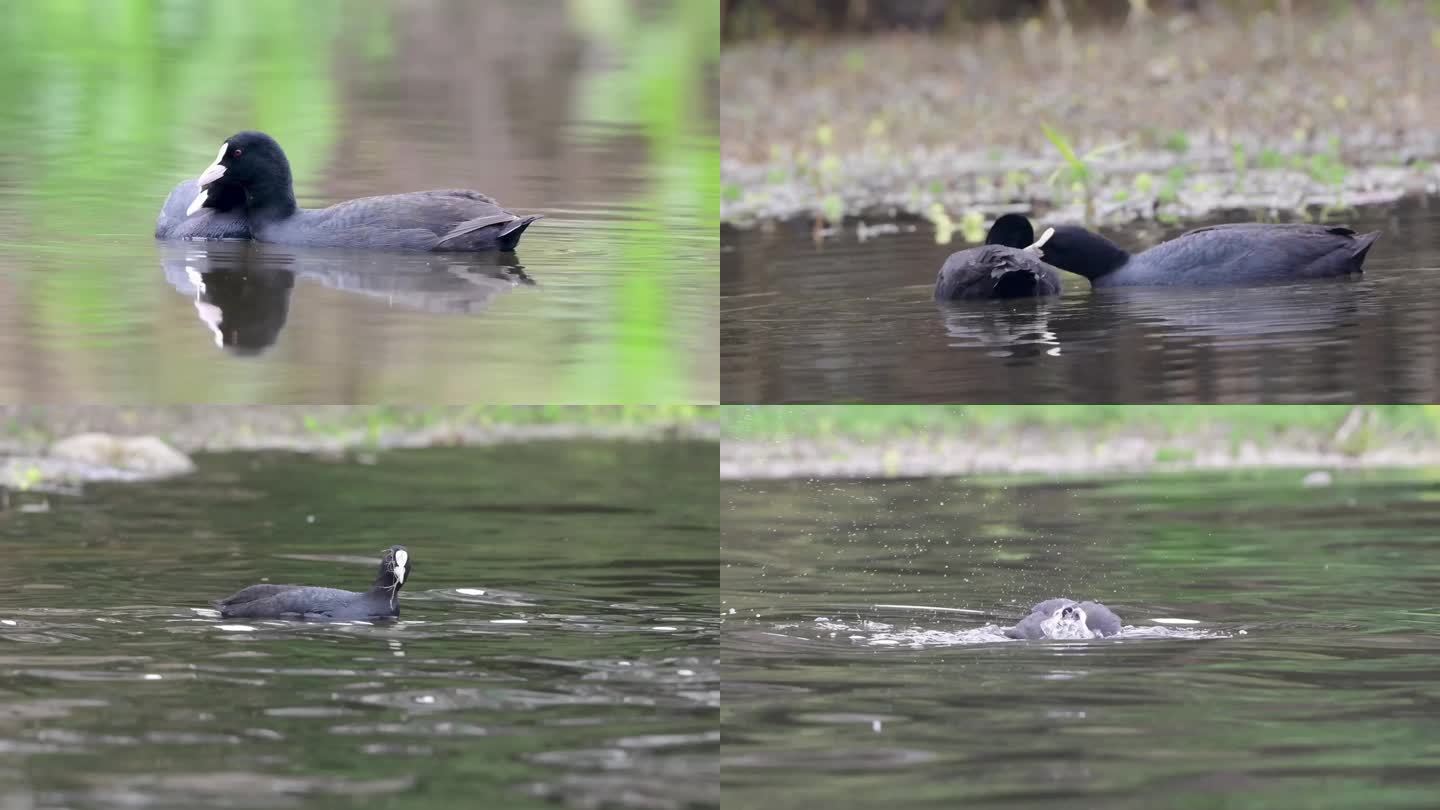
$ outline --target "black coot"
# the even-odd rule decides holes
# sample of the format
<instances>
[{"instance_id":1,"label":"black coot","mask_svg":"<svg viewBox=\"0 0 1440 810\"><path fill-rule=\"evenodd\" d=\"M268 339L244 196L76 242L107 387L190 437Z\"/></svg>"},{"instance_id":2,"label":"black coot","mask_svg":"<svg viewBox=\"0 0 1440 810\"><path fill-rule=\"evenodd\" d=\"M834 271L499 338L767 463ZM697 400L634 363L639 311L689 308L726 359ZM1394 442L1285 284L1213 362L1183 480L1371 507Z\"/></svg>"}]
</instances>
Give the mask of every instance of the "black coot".
<instances>
[{"instance_id":1,"label":"black coot","mask_svg":"<svg viewBox=\"0 0 1440 810\"><path fill-rule=\"evenodd\" d=\"M252 236L259 241L298 246L347 247L431 251L513 250L527 227L540 216L520 216L504 209L492 198L473 190L440 190L361 198L314 210L301 209L296 204L289 161L276 141L264 133L249 131L234 135L222 144L217 159L197 179L203 193L189 204L188 213L226 204L226 200L215 202L209 198L209 190L231 184L246 194L245 217Z\"/></svg>"},{"instance_id":2,"label":"black coot","mask_svg":"<svg viewBox=\"0 0 1440 810\"><path fill-rule=\"evenodd\" d=\"M1053 598L1035 605L1028 616L1014 626L1003 631L1008 637L1035 640L1045 638L1082 638L1112 636L1119 634L1122 629L1122 622L1116 614L1104 605L1093 601L1078 602L1067 598Z\"/></svg>"},{"instance_id":3,"label":"black coot","mask_svg":"<svg viewBox=\"0 0 1440 810\"><path fill-rule=\"evenodd\" d=\"M251 234L243 209L245 198L243 190L233 185L219 185L210 189L208 195L209 204L192 213L188 211L190 205L202 193L198 181L191 179L176 186L164 203L157 219L155 237L161 239L199 239L203 240L232 239L249 240Z\"/></svg>"},{"instance_id":4,"label":"black coot","mask_svg":"<svg viewBox=\"0 0 1440 810\"><path fill-rule=\"evenodd\" d=\"M399 616L398 595L412 569L408 552L403 546L396 545L388 549L382 557L376 579L368 591L356 592L331 588L294 585L252 585L215 604L224 618L274 618L324 620L360 620L393 619Z\"/></svg>"},{"instance_id":5,"label":"black coot","mask_svg":"<svg viewBox=\"0 0 1440 810\"><path fill-rule=\"evenodd\" d=\"M1006 214L999 217L988 232L985 246L959 251L949 256L938 273L934 293L935 301L998 298L1033 297L1061 294L1060 275L1040 258L1048 251L1043 242L1035 244L1033 227L1027 218L1018 214Z\"/></svg>"},{"instance_id":6,"label":"black coot","mask_svg":"<svg viewBox=\"0 0 1440 810\"><path fill-rule=\"evenodd\" d=\"M1057 226L1043 249L1047 264L1087 277L1094 287L1139 286L1217 286L1273 283L1361 274L1365 256L1381 232L1359 234L1346 227L1300 224L1235 223L1203 227L1133 255L1102 236L1078 226Z\"/></svg>"}]
</instances>

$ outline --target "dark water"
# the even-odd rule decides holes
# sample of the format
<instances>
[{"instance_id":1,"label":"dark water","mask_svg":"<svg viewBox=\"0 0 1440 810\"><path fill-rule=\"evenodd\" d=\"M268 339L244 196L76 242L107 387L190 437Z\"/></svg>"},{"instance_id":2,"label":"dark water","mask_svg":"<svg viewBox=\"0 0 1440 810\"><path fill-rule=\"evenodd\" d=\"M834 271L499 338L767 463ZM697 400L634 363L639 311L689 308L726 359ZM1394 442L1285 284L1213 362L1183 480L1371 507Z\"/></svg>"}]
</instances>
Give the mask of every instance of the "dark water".
<instances>
[{"instance_id":1,"label":"dark water","mask_svg":"<svg viewBox=\"0 0 1440 810\"><path fill-rule=\"evenodd\" d=\"M1020 302L971 302L939 307L930 299L936 271L947 255L965 244L936 245L930 228L857 242L854 230L817 248L806 228L723 234L721 364L724 401L749 403L834 401L1007 403L1266 402L1430 402L1440 399L1440 216L1431 201L1419 200L1385 211L1366 211L1347 220L1356 230L1385 232L1367 260L1363 280L1244 289L1091 291L1085 279L1065 273L1066 293L1059 298ZM1177 235L1184 228L1108 234L1135 250Z\"/></svg>"},{"instance_id":2,"label":"dark water","mask_svg":"<svg viewBox=\"0 0 1440 810\"><path fill-rule=\"evenodd\" d=\"M9 402L376 402L411 396L418 388L446 402L716 402L718 142L712 77L718 52L718 7L708 3L515 3L268 0L246 4L109 0L68 5L23 2L9 5L0 38L0 348L11 359L0 372L0 397ZM498 272L495 257L344 256L296 249L242 262L229 247L158 247L152 236L159 206L176 182L199 175L224 138L244 128L272 133L289 154L302 206L321 206L353 197L436 188L476 187L515 211L543 214ZM206 294L182 279L186 265L205 278Z\"/></svg>"},{"instance_id":3,"label":"dark water","mask_svg":"<svg viewBox=\"0 0 1440 810\"><path fill-rule=\"evenodd\" d=\"M1440 776L1435 716L1440 707L1440 615L1433 598L1440 581L1440 550L1431 530L1440 520L1440 484L1430 472L1396 475L1340 474L1330 488L1303 488L1300 471L1001 485L952 480L851 483L726 484L721 490L724 693L722 779L726 808L1434 807ZM969 643L986 624L1014 622L1035 601L1061 593L1103 601L1137 629L1128 637L1090 641Z\"/></svg>"},{"instance_id":4,"label":"dark water","mask_svg":"<svg viewBox=\"0 0 1440 810\"><path fill-rule=\"evenodd\" d=\"M385 452L357 464L269 454L201 457L199 474L163 484L98 486L77 497L11 494L0 516L0 545L7 559L0 590L0 808L444 808L467 807L685 808L718 806L718 644L714 444L580 443L501 446L493 449ZM398 625L219 620L206 603L259 580L364 588L373 577L380 550L397 541L408 546L413 562ZM48 513L21 510L48 500Z\"/></svg>"}]
</instances>

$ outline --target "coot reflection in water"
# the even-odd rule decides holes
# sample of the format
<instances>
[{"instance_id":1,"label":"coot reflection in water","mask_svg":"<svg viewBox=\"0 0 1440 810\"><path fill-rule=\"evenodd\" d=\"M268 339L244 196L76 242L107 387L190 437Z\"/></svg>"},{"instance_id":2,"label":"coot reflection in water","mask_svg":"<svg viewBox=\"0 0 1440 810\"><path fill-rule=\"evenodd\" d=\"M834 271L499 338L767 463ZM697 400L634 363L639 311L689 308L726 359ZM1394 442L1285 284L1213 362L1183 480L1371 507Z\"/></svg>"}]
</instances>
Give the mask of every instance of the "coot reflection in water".
<instances>
[{"instance_id":1,"label":"coot reflection in water","mask_svg":"<svg viewBox=\"0 0 1440 810\"><path fill-rule=\"evenodd\" d=\"M936 341L934 352L918 353L913 368L926 368L933 377L917 386L923 398L941 400L951 386L986 367L1003 369L1005 374L988 373L974 395L981 401L1063 401L1070 395L1085 401L1195 401L1257 399L1267 401L1344 401L1348 387L1365 379L1341 373L1334 362L1353 350L1348 337L1377 317L1378 301L1368 293L1372 280L1339 280L1264 287L1172 289L1126 288L1062 300L1003 302L998 306L945 306L912 323L906 342Z\"/></svg>"},{"instance_id":2,"label":"coot reflection in water","mask_svg":"<svg viewBox=\"0 0 1440 810\"><path fill-rule=\"evenodd\" d=\"M198 316L213 334L216 345L241 356L259 354L275 343L288 318L291 293L296 277L331 288L380 299L395 307L432 313L475 315L485 310L496 297L520 285L534 285L512 253L464 254L394 254L357 250L296 248L241 241L160 242L162 268L167 280L178 292L194 298Z\"/></svg>"},{"instance_id":3,"label":"coot reflection in water","mask_svg":"<svg viewBox=\"0 0 1440 810\"><path fill-rule=\"evenodd\" d=\"M1063 304L1041 301L1024 301L994 306L971 306L948 304L938 309L947 334L956 339L952 347L987 347L1002 351L1036 343L1061 348L1067 338L1076 339L1103 334L1107 319L1122 318L1131 323L1160 328L1177 336L1227 338L1263 343L1269 338L1322 333L1351 324L1365 307L1364 300L1355 296L1355 286L1365 282L1345 279L1292 285L1246 288L1199 288L1180 291L1151 288L1125 288L1106 292L1104 299L1081 299ZM1342 285L1340 290L1326 290L1323 285ZM1296 306L1297 302L1312 301L1314 306Z\"/></svg>"}]
</instances>

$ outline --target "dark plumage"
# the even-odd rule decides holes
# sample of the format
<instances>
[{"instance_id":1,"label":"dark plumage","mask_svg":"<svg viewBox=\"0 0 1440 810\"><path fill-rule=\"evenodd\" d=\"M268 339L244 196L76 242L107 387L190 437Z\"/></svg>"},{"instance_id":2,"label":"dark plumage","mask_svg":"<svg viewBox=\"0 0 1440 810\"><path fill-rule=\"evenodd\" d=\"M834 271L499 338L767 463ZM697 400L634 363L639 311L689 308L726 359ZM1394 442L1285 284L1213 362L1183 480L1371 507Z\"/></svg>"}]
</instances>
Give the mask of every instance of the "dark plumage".
<instances>
[{"instance_id":1,"label":"dark plumage","mask_svg":"<svg viewBox=\"0 0 1440 810\"><path fill-rule=\"evenodd\" d=\"M1048 637L1042 625L1047 620L1051 619L1058 611L1077 606L1084 612L1086 626L1096 636L1111 636L1119 634L1122 628L1122 623L1118 616L1102 604L1090 601L1080 602L1066 598L1054 598L1042 602L1034 606L1030 614L1014 626L1006 629L1003 633L1011 638L1035 640Z\"/></svg>"},{"instance_id":2,"label":"dark plumage","mask_svg":"<svg viewBox=\"0 0 1440 810\"><path fill-rule=\"evenodd\" d=\"M495 200L475 190L439 190L361 198L314 210L300 209L296 203L290 167L284 152L273 138L261 132L240 132L223 143L216 161L201 174L198 183L207 194L211 188L234 185L246 194L245 219L253 238L259 241L298 246L347 247L431 251L513 250L527 227L540 216L520 216L502 208ZM189 207L190 213L218 204L205 197L196 199Z\"/></svg>"},{"instance_id":3,"label":"dark plumage","mask_svg":"<svg viewBox=\"0 0 1440 810\"><path fill-rule=\"evenodd\" d=\"M157 219L155 237L161 239L251 239L251 234L243 210L245 199L244 193L238 187L221 185L210 190L208 207L202 207L193 214L188 214L187 209L201 191L198 181L192 179L182 182L174 188L164 203Z\"/></svg>"},{"instance_id":4,"label":"dark plumage","mask_svg":"<svg viewBox=\"0 0 1440 810\"><path fill-rule=\"evenodd\" d=\"M367 592L355 592L331 588L294 585L252 585L215 604L224 618L277 618L323 620L359 620L392 619L399 617L398 596L412 569L408 552L403 546L396 545L388 549L382 557L376 580Z\"/></svg>"},{"instance_id":5,"label":"dark plumage","mask_svg":"<svg viewBox=\"0 0 1440 810\"><path fill-rule=\"evenodd\" d=\"M1380 231L1358 235L1350 228L1304 224L1237 223L1202 227L1134 255L1100 235L1078 226L1058 226L1043 248L1046 263L1089 278L1093 287L1138 286L1214 286L1273 283L1341 276L1363 272L1362 263Z\"/></svg>"},{"instance_id":6,"label":"dark plumage","mask_svg":"<svg viewBox=\"0 0 1440 810\"><path fill-rule=\"evenodd\" d=\"M1047 251L1035 245L1033 227L1026 217L1016 214L1006 214L997 219L986 236L986 245L953 253L945 261L937 276L934 294L935 301L970 299L1030 297L1054 295L1061 293L1061 281L1058 273L1040 258Z\"/></svg>"}]
</instances>

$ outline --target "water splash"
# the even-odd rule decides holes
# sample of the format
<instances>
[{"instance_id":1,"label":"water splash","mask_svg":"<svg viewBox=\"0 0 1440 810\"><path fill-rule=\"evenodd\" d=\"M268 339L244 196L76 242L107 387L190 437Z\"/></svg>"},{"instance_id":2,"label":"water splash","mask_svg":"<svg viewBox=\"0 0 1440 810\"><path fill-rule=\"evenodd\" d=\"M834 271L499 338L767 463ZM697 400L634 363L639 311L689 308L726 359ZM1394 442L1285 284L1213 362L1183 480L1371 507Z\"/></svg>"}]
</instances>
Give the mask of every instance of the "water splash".
<instances>
[{"instance_id":1,"label":"water splash","mask_svg":"<svg viewBox=\"0 0 1440 810\"><path fill-rule=\"evenodd\" d=\"M835 639L848 639L854 644L877 647L906 647L910 649L996 643L1036 643L1004 636L1004 626L992 623L981 627L955 630L936 629L913 625L904 627L871 620L860 620L849 622L818 616L813 622L813 628ZM1158 625L1136 626L1123 626L1120 635L1111 638L1088 640L1084 643L1099 643L1135 639L1186 639L1191 640L1229 638L1233 633L1214 630L1186 629ZM1067 643L1047 640L1046 644Z\"/></svg>"}]
</instances>

